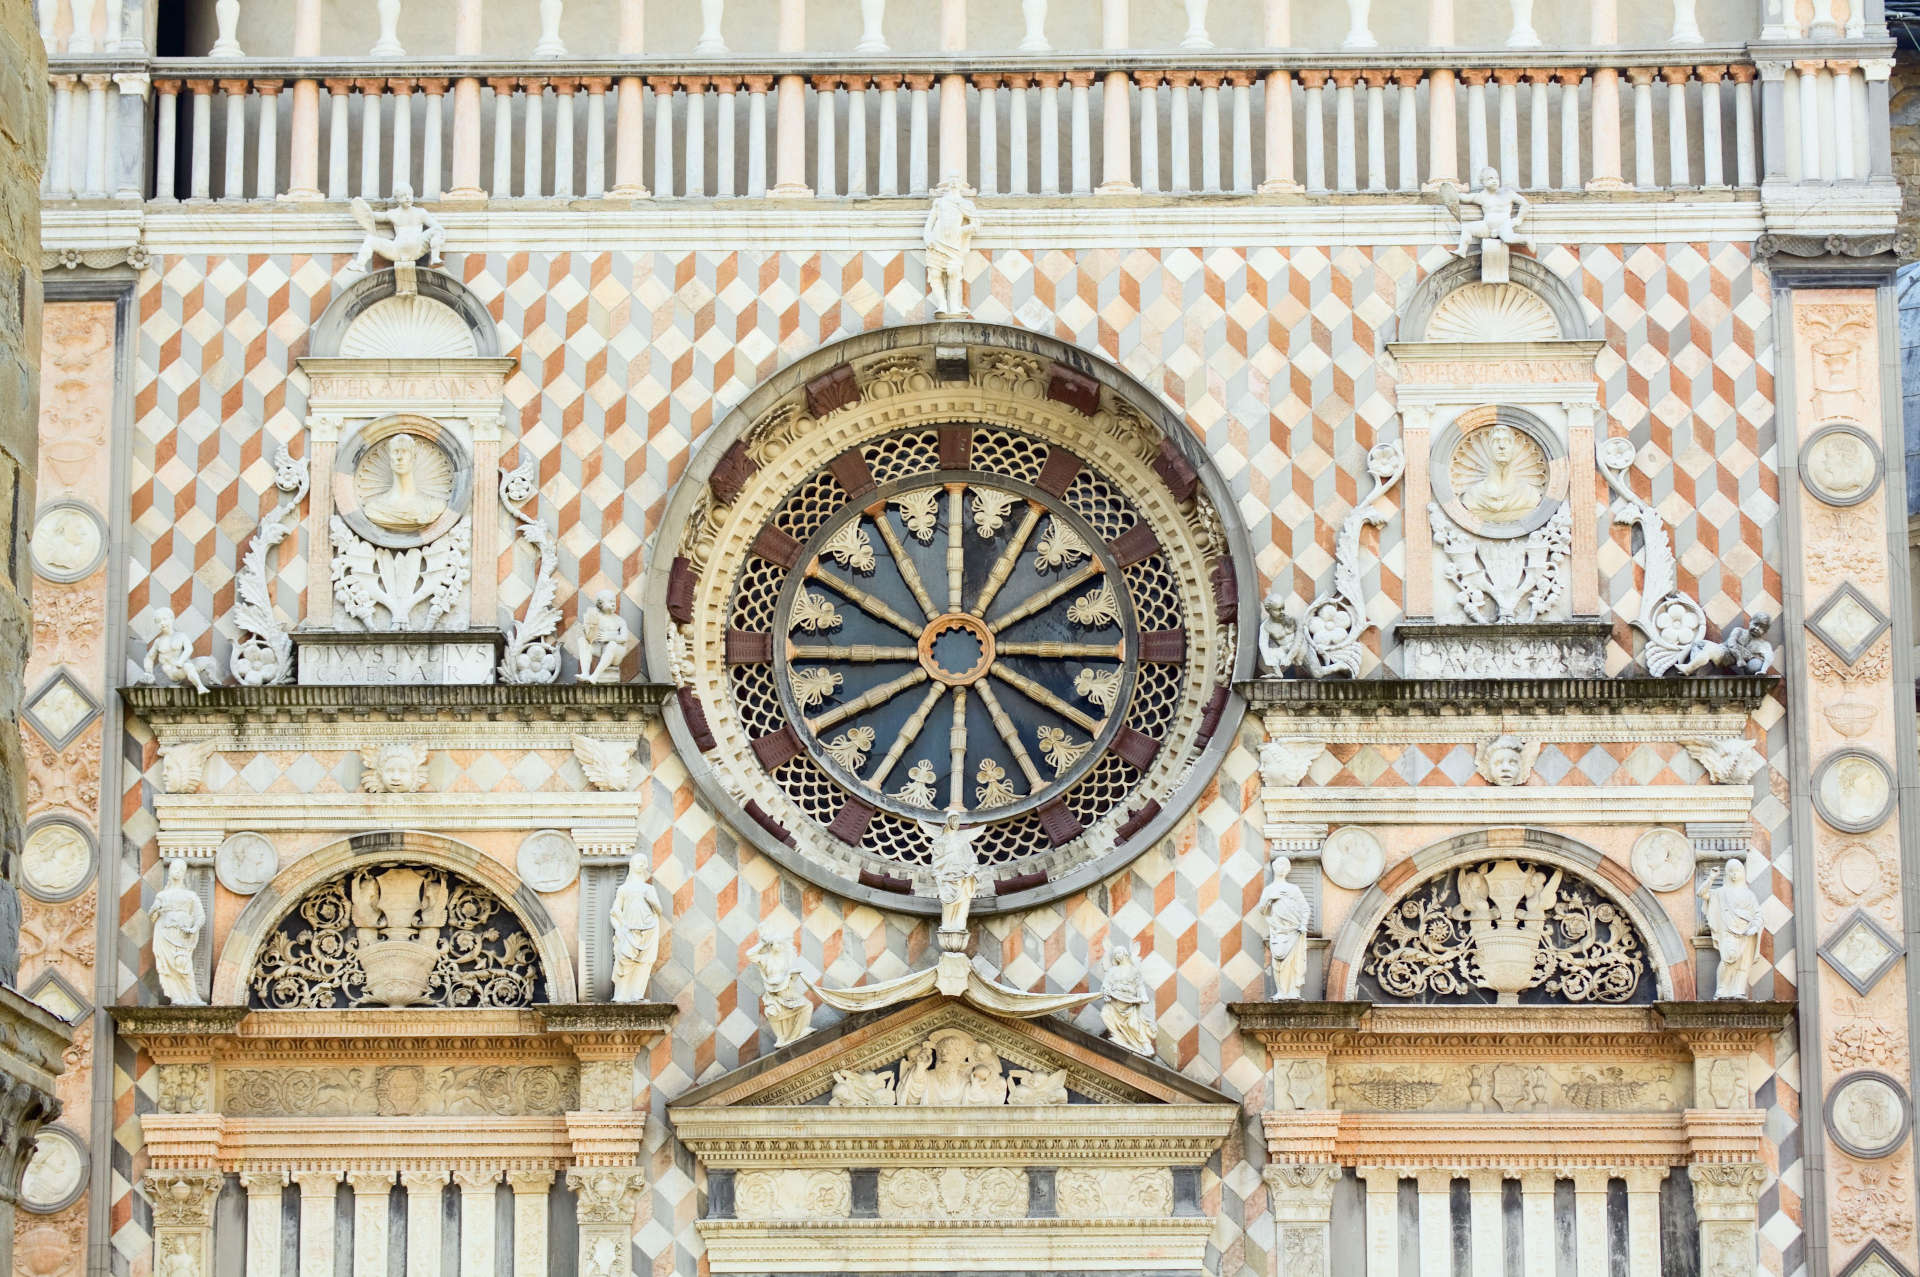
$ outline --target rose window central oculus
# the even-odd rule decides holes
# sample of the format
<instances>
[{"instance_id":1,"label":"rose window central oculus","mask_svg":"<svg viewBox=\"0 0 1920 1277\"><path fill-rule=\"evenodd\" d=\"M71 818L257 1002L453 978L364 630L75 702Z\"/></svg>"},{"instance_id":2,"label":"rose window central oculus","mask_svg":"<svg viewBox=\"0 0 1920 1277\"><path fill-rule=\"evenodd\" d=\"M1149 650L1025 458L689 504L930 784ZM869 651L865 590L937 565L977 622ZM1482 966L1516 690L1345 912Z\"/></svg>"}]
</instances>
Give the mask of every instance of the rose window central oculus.
<instances>
[{"instance_id":1,"label":"rose window central oculus","mask_svg":"<svg viewBox=\"0 0 1920 1277\"><path fill-rule=\"evenodd\" d=\"M961 614L936 618L922 635L919 646L921 664L932 678L950 686L962 686L973 683L990 671L993 662L994 650L992 632L978 618Z\"/></svg>"}]
</instances>

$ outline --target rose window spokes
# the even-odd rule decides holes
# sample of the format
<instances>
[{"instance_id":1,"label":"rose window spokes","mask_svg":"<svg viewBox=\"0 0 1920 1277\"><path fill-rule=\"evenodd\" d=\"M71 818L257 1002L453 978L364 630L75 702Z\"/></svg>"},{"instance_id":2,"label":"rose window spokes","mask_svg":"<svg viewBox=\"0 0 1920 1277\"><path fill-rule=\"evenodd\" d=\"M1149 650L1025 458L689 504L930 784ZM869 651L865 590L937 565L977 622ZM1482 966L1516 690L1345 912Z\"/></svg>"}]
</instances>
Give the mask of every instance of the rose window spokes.
<instances>
[{"instance_id":1,"label":"rose window spokes","mask_svg":"<svg viewBox=\"0 0 1920 1277\"><path fill-rule=\"evenodd\" d=\"M521 1007L544 999L543 973L533 941L517 917L488 890L445 870L403 865L386 865L354 870L311 891L265 940L248 981L252 1006L273 1009L328 1009L367 1006Z\"/></svg>"},{"instance_id":2,"label":"rose window spokes","mask_svg":"<svg viewBox=\"0 0 1920 1277\"><path fill-rule=\"evenodd\" d=\"M1378 927L1362 962L1359 995L1380 1002L1539 1004L1564 1003L1638 1003L1652 1001L1656 990L1645 945L1624 912L1589 885L1555 866L1513 859L1464 865L1427 881L1394 905Z\"/></svg>"},{"instance_id":3,"label":"rose window spokes","mask_svg":"<svg viewBox=\"0 0 1920 1277\"><path fill-rule=\"evenodd\" d=\"M978 817L1007 818L1043 807L1086 774L1118 729L1139 646L1126 584L1109 545L1058 497L1003 477L955 474L897 482L832 514L807 541L780 597L771 654L776 686L801 742L861 807L914 819L954 808Z\"/></svg>"}]
</instances>

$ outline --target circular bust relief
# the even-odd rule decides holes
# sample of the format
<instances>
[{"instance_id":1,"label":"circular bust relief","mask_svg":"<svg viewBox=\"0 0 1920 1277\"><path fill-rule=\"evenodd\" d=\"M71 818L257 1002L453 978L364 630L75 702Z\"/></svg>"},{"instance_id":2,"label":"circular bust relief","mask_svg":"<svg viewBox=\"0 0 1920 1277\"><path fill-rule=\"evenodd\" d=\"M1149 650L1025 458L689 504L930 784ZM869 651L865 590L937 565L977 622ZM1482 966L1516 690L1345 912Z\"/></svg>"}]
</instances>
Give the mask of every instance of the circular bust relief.
<instances>
[{"instance_id":1,"label":"circular bust relief","mask_svg":"<svg viewBox=\"0 0 1920 1277\"><path fill-rule=\"evenodd\" d=\"M1845 749L1830 755L1815 769L1813 796L1816 810L1824 822L1841 832L1860 833L1875 829L1889 817L1893 800L1893 780L1887 765L1877 757L1863 750Z\"/></svg>"},{"instance_id":2,"label":"circular bust relief","mask_svg":"<svg viewBox=\"0 0 1920 1277\"><path fill-rule=\"evenodd\" d=\"M88 1157L84 1143L78 1135L63 1125L44 1127L37 1135L34 1150L21 1177L19 1189L20 1204L33 1213L49 1214L63 1209L75 1202L86 1189Z\"/></svg>"},{"instance_id":3,"label":"circular bust relief","mask_svg":"<svg viewBox=\"0 0 1920 1277\"><path fill-rule=\"evenodd\" d=\"M572 838L563 830L546 829L536 831L525 838L518 849L516 865L520 879L536 891L546 893L562 890L574 881L579 872L580 860L578 849Z\"/></svg>"},{"instance_id":4,"label":"circular bust relief","mask_svg":"<svg viewBox=\"0 0 1920 1277\"><path fill-rule=\"evenodd\" d=\"M1695 856L1692 843L1681 831L1665 828L1649 830L1634 843L1630 855L1630 867L1642 883L1655 892L1670 892L1685 886L1692 880Z\"/></svg>"},{"instance_id":5,"label":"circular bust relief","mask_svg":"<svg viewBox=\"0 0 1920 1277\"><path fill-rule=\"evenodd\" d=\"M1829 1094L1825 1114L1829 1132L1840 1147L1852 1156L1870 1159L1884 1157L1904 1143L1911 1118L1910 1103L1906 1092L1891 1076L1875 1071L1858 1071L1840 1077Z\"/></svg>"},{"instance_id":6,"label":"circular bust relief","mask_svg":"<svg viewBox=\"0 0 1920 1277\"><path fill-rule=\"evenodd\" d=\"M79 581L96 570L105 557L106 531L100 516L89 507L77 501L57 501L42 507L35 521L30 542L31 555L36 572L46 579L57 582Z\"/></svg>"},{"instance_id":7,"label":"circular bust relief","mask_svg":"<svg viewBox=\"0 0 1920 1277\"><path fill-rule=\"evenodd\" d=\"M1335 885L1348 890L1364 890L1376 883L1384 867L1384 849L1378 838L1369 830L1358 826L1347 826L1332 831L1324 841L1321 852L1322 871Z\"/></svg>"},{"instance_id":8,"label":"circular bust relief","mask_svg":"<svg viewBox=\"0 0 1920 1277\"><path fill-rule=\"evenodd\" d=\"M215 875L220 884L228 890L240 895L253 895L270 883L278 868L278 855L274 844L264 835L253 832L241 832L229 836L218 848L215 859Z\"/></svg>"},{"instance_id":9,"label":"circular bust relief","mask_svg":"<svg viewBox=\"0 0 1920 1277\"><path fill-rule=\"evenodd\" d=\"M1543 423L1510 408L1493 413L1456 422L1443 430L1434 444L1432 478L1435 494L1448 517L1473 534L1495 539L1520 537L1545 524L1566 498L1566 464L1559 442Z\"/></svg>"},{"instance_id":10,"label":"circular bust relief","mask_svg":"<svg viewBox=\"0 0 1920 1277\"><path fill-rule=\"evenodd\" d=\"M21 884L35 898L49 902L64 901L80 893L93 876L95 864L95 847L92 835L78 823L64 817L51 817L34 822L27 830L23 840L20 860Z\"/></svg>"},{"instance_id":11,"label":"circular bust relief","mask_svg":"<svg viewBox=\"0 0 1920 1277\"><path fill-rule=\"evenodd\" d=\"M358 535L374 544L389 548L409 548L435 541L466 512L472 481L471 464L466 448L454 433L430 418L402 415L371 423L346 437L335 454L334 483L336 509Z\"/></svg>"},{"instance_id":12,"label":"circular bust relief","mask_svg":"<svg viewBox=\"0 0 1920 1277\"><path fill-rule=\"evenodd\" d=\"M1804 446L1800 471L1804 486L1823 504L1845 507L1864 501L1878 489L1884 473L1883 460L1877 442L1858 426L1837 422L1818 429Z\"/></svg>"}]
</instances>

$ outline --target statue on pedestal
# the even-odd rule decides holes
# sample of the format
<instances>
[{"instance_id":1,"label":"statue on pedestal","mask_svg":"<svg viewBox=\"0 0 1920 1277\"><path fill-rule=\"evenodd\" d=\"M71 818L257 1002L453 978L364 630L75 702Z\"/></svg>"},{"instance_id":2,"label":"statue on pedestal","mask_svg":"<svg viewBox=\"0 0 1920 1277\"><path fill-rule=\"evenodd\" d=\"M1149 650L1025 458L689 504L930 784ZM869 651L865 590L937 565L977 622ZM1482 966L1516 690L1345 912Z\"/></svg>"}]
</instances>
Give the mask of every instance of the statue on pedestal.
<instances>
[{"instance_id":1,"label":"statue on pedestal","mask_svg":"<svg viewBox=\"0 0 1920 1277\"><path fill-rule=\"evenodd\" d=\"M445 228L433 213L415 204L411 186L403 182L395 185L395 204L390 210L376 211L361 197L350 202L354 218L366 233L358 253L347 269L358 274L367 271L375 254L395 264L411 266L423 255L428 255L430 267L441 267ZM378 229L381 222L388 223L392 233L383 236Z\"/></svg>"},{"instance_id":2,"label":"statue on pedestal","mask_svg":"<svg viewBox=\"0 0 1920 1277\"><path fill-rule=\"evenodd\" d=\"M809 1030L814 1006L808 995L806 978L800 971L792 943L787 937L763 932L759 941L746 955L758 970L763 984L762 1011L775 1035L775 1047L782 1047L806 1035Z\"/></svg>"},{"instance_id":3,"label":"statue on pedestal","mask_svg":"<svg viewBox=\"0 0 1920 1277\"><path fill-rule=\"evenodd\" d=\"M1458 256L1467 257L1472 240L1479 239L1482 253L1482 280L1491 283L1503 283L1508 281L1507 261L1509 247L1534 248L1532 239L1523 231L1522 224L1532 203L1512 184L1503 184L1497 170L1488 166L1481 172L1479 190L1458 193L1450 184L1442 187L1441 194L1448 208L1459 220L1459 240L1453 251ZM1477 217L1468 215L1468 205L1479 211Z\"/></svg>"},{"instance_id":4,"label":"statue on pedestal","mask_svg":"<svg viewBox=\"0 0 1920 1277\"><path fill-rule=\"evenodd\" d=\"M1151 990L1140 967L1137 951L1131 942L1125 942L1109 956L1102 991L1104 1002L1101 1013L1109 1039L1135 1053L1149 1057L1155 1056L1156 1021Z\"/></svg>"},{"instance_id":5,"label":"statue on pedestal","mask_svg":"<svg viewBox=\"0 0 1920 1277\"><path fill-rule=\"evenodd\" d=\"M1763 926L1760 901L1748 883L1746 866L1743 860L1737 858L1727 862L1724 870L1710 874L1705 885L1705 908L1706 922L1719 956L1715 997L1721 999L1741 999L1747 996L1754 966L1758 959Z\"/></svg>"},{"instance_id":6,"label":"statue on pedestal","mask_svg":"<svg viewBox=\"0 0 1920 1277\"><path fill-rule=\"evenodd\" d=\"M619 681L623 661L637 644L637 639L619 612L618 596L611 590L599 592L591 607L582 611L575 636L575 650L579 666L579 681L590 683L614 683Z\"/></svg>"},{"instance_id":7,"label":"statue on pedestal","mask_svg":"<svg viewBox=\"0 0 1920 1277\"><path fill-rule=\"evenodd\" d=\"M939 934L959 937L960 948L964 946L971 903L977 889L978 861L972 845L983 827L961 829L962 809L949 808L943 823L919 822L930 838L934 877L942 906Z\"/></svg>"},{"instance_id":8,"label":"statue on pedestal","mask_svg":"<svg viewBox=\"0 0 1920 1277\"><path fill-rule=\"evenodd\" d=\"M199 897L186 883L186 866L184 860L172 859L167 862L165 883L155 897L150 912L155 972L164 995L171 1004L194 1006L206 1004L199 992L195 968L195 953L200 935L206 923L205 910Z\"/></svg>"},{"instance_id":9,"label":"statue on pedestal","mask_svg":"<svg viewBox=\"0 0 1920 1277\"><path fill-rule=\"evenodd\" d=\"M628 874L614 896L610 910L612 933L612 1001L616 1003L643 1002L658 956L661 922L651 877L648 852L637 851L630 860Z\"/></svg>"},{"instance_id":10,"label":"statue on pedestal","mask_svg":"<svg viewBox=\"0 0 1920 1277\"><path fill-rule=\"evenodd\" d=\"M1287 879L1292 865L1287 857L1276 857L1271 868L1272 876L1256 908L1265 914L1270 967L1274 980L1275 1000L1294 1000L1302 997L1306 973L1306 936L1312 915L1304 891Z\"/></svg>"},{"instance_id":11,"label":"statue on pedestal","mask_svg":"<svg viewBox=\"0 0 1920 1277\"><path fill-rule=\"evenodd\" d=\"M943 185L935 195L922 233L926 255L929 299L937 316L965 315L967 311L965 296L964 271L977 223L975 208L963 185L954 182Z\"/></svg>"},{"instance_id":12,"label":"statue on pedestal","mask_svg":"<svg viewBox=\"0 0 1920 1277\"><path fill-rule=\"evenodd\" d=\"M176 621L172 610L161 608L154 613L155 633L149 644L142 670L147 681L158 683L163 677L167 684L191 686L196 692L204 694L209 690L207 679L214 674L213 663L210 658L193 657L193 641L176 630Z\"/></svg>"}]
</instances>

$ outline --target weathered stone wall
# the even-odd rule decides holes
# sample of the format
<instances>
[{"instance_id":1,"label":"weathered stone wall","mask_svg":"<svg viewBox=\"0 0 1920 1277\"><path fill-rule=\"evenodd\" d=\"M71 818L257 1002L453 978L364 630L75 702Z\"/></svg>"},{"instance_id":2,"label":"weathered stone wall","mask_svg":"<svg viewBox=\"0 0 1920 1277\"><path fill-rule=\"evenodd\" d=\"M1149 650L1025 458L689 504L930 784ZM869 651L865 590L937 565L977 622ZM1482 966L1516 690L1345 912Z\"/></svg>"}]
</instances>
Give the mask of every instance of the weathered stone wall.
<instances>
[{"instance_id":1,"label":"weathered stone wall","mask_svg":"<svg viewBox=\"0 0 1920 1277\"><path fill-rule=\"evenodd\" d=\"M45 158L46 62L30 4L0 5L0 723L18 721L29 638L27 533L33 508L40 349L40 215L38 189ZM18 850L25 771L19 734L0 730L0 843L5 852L4 876L10 878ZM0 882L0 980L12 984L17 970L19 906L10 883Z\"/></svg>"}]
</instances>

